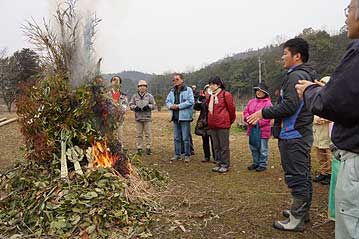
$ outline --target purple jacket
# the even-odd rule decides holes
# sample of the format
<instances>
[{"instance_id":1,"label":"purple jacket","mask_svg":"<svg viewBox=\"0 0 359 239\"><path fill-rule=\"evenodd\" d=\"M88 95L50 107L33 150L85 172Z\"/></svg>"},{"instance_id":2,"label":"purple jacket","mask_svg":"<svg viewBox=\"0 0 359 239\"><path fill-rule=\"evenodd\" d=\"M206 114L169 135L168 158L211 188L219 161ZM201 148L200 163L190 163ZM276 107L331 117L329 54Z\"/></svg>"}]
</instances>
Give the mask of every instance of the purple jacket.
<instances>
[{"instance_id":1,"label":"purple jacket","mask_svg":"<svg viewBox=\"0 0 359 239\"><path fill-rule=\"evenodd\" d=\"M261 110L264 108L272 106L271 100L270 97L266 97L268 98L260 99L254 98L250 100L244 110L243 114L243 118L246 123L247 123L247 117L259 110ZM266 139L270 138L271 132L271 120L269 119L261 119L263 120L259 120L259 124L261 131L261 138ZM252 127L250 124L247 128L247 135L249 135Z\"/></svg>"}]
</instances>

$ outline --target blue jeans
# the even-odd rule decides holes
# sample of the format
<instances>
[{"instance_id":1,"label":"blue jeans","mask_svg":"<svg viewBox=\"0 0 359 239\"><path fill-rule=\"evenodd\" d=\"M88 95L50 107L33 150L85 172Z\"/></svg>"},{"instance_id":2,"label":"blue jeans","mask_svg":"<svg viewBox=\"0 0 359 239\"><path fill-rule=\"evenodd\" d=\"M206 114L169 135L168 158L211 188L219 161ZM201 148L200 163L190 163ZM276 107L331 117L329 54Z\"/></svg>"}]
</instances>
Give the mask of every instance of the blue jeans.
<instances>
[{"instance_id":1,"label":"blue jeans","mask_svg":"<svg viewBox=\"0 0 359 239\"><path fill-rule=\"evenodd\" d=\"M253 165L257 167L262 167L266 168L267 167L268 153L268 139L261 139L261 144L259 149L254 147L251 145L249 145L252 153L253 161Z\"/></svg>"},{"instance_id":2,"label":"blue jeans","mask_svg":"<svg viewBox=\"0 0 359 239\"><path fill-rule=\"evenodd\" d=\"M182 121L178 122L174 122L174 138L175 154L176 156L180 156L181 154L181 144L182 140L184 144L184 148L185 156L189 156L191 155L190 146L191 146L190 139L190 130L191 130L189 121Z\"/></svg>"}]
</instances>

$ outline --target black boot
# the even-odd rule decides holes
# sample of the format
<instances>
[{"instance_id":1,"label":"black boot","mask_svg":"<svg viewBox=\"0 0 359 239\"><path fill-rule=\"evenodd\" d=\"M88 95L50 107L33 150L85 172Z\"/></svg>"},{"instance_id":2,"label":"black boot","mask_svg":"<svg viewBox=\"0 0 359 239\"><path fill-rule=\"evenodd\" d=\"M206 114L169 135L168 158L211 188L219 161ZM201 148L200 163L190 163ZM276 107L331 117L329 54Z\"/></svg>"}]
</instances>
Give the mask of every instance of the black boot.
<instances>
[{"instance_id":1,"label":"black boot","mask_svg":"<svg viewBox=\"0 0 359 239\"><path fill-rule=\"evenodd\" d=\"M273 223L273 227L276 229L286 231L304 232L304 216L300 217L294 217L290 211L288 211L289 215L288 215L289 217L283 221L276 221Z\"/></svg>"},{"instance_id":2,"label":"black boot","mask_svg":"<svg viewBox=\"0 0 359 239\"><path fill-rule=\"evenodd\" d=\"M331 175L325 175L325 179L320 182L322 185L329 185L331 180Z\"/></svg>"},{"instance_id":3,"label":"black boot","mask_svg":"<svg viewBox=\"0 0 359 239\"><path fill-rule=\"evenodd\" d=\"M327 175L319 174L315 176L313 180L313 182L316 182L317 183L322 181L325 180L326 176Z\"/></svg>"},{"instance_id":4,"label":"black boot","mask_svg":"<svg viewBox=\"0 0 359 239\"><path fill-rule=\"evenodd\" d=\"M294 197L293 199L293 203L290 211L287 211L285 214L288 216L286 220L282 221L275 221L273 225L273 227L279 230L300 232L304 231L304 223L305 219L309 216L309 206L308 202L299 198Z\"/></svg>"},{"instance_id":5,"label":"black boot","mask_svg":"<svg viewBox=\"0 0 359 239\"><path fill-rule=\"evenodd\" d=\"M283 212L282 210L282 215L287 218L291 217L290 216L290 210L284 210ZM304 218L304 223L306 223L310 222L310 216L309 212L307 213L306 214Z\"/></svg>"}]
</instances>

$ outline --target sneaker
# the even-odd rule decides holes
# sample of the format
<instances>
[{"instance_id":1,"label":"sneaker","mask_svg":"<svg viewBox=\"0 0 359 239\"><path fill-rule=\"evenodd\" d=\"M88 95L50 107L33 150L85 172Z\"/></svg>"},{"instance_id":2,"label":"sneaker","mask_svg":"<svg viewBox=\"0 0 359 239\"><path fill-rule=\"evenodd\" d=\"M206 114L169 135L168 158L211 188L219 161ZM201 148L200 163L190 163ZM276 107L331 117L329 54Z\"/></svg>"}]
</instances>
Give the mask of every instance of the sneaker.
<instances>
[{"instance_id":1,"label":"sneaker","mask_svg":"<svg viewBox=\"0 0 359 239\"><path fill-rule=\"evenodd\" d=\"M283 212L282 210L282 215L287 218L291 217L290 216L290 210L284 210ZM309 212L305 215L304 219L304 223L306 223L310 222L310 217Z\"/></svg>"},{"instance_id":2,"label":"sneaker","mask_svg":"<svg viewBox=\"0 0 359 239\"><path fill-rule=\"evenodd\" d=\"M210 162L210 159L208 158L204 158L200 161L203 162Z\"/></svg>"},{"instance_id":3,"label":"sneaker","mask_svg":"<svg viewBox=\"0 0 359 239\"><path fill-rule=\"evenodd\" d=\"M218 171L220 173L224 173L229 171L229 169L225 167L220 167Z\"/></svg>"},{"instance_id":4,"label":"sneaker","mask_svg":"<svg viewBox=\"0 0 359 239\"><path fill-rule=\"evenodd\" d=\"M246 168L251 171L257 169L255 168L259 167L253 164L252 164Z\"/></svg>"},{"instance_id":5,"label":"sneaker","mask_svg":"<svg viewBox=\"0 0 359 239\"><path fill-rule=\"evenodd\" d=\"M218 172L221 167L217 166L213 168L212 169L213 172Z\"/></svg>"},{"instance_id":6,"label":"sneaker","mask_svg":"<svg viewBox=\"0 0 359 239\"><path fill-rule=\"evenodd\" d=\"M266 170L266 167L262 167L260 166L255 169L256 171L257 172L261 172Z\"/></svg>"},{"instance_id":7,"label":"sneaker","mask_svg":"<svg viewBox=\"0 0 359 239\"><path fill-rule=\"evenodd\" d=\"M190 161L190 157L189 156L185 156L184 162L187 163L191 162Z\"/></svg>"},{"instance_id":8,"label":"sneaker","mask_svg":"<svg viewBox=\"0 0 359 239\"><path fill-rule=\"evenodd\" d=\"M323 185L329 185L331 180L331 175L325 175L325 179L319 182Z\"/></svg>"},{"instance_id":9,"label":"sneaker","mask_svg":"<svg viewBox=\"0 0 359 239\"><path fill-rule=\"evenodd\" d=\"M152 155L152 152L150 148L147 148L146 151L146 155Z\"/></svg>"},{"instance_id":10,"label":"sneaker","mask_svg":"<svg viewBox=\"0 0 359 239\"><path fill-rule=\"evenodd\" d=\"M327 175L319 174L315 176L313 180L313 182L317 182L316 183L323 181L326 177L326 176Z\"/></svg>"},{"instance_id":11,"label":"sneaker","mask_svg":"<svg viewBox=\"0 0 359 239\"><path fill-rule=\"evenodd\" d=\"M138 150L137 148L137 155L142 156L143 154L143 149L139 148Z\"/></svg>"},{"instance_id":12,"label":"sneaker","mask_svg":"<svg viewBox=\"0 0 359 239\"><path fill-rule=\"evenodd\" d=\"M171 161L180 161L181 159L181 157L177 155L176 155L169 160Z\"/></svg>"},{"instance_id":13,"label":"sneaker","mask_svg":"<svg viewBox=\"0 0 359 239\"><path fill-rule=\"evenodd\" d=\"M304 232L304 216L302 217L296 217L292 215L290 211L288 211L288 213L289 217L286 219L282 221L276 221L273 223L273 227L276 229L286 231Z\"/></svg>"}]
</instances>

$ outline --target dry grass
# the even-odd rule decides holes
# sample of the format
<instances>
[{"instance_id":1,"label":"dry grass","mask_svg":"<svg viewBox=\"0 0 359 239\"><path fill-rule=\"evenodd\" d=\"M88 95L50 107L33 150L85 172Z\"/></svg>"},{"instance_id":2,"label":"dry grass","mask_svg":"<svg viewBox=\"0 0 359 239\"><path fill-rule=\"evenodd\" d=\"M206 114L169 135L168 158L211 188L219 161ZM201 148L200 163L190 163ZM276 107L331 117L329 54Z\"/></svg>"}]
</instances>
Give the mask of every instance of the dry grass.
<instances>
[{"instance_id":1,"label":"dry grass","mask_svg":"<svg viewBox=\"0 0 359 239\"><path fill-rule=\"evenodd\" d=\"M231 155L231 170L226 174L222 175L211 172L212 164L199 162L203 156L200 137L193 135L196 153L187 165L183 161L170 163L169 159L173 156L173 130L169 112L155 112L152 130L154 155L150 156L143 156L142 161L149 166L158 169L169 176L171 180L167 188L160 196L160 200L163 206L162 213L155 215L155 220L150 227L154 238L280 238L287 239L298 238L334 238L334 222L327 222L327 211L328 187L314 184L314 192L313 205L311 211L311 222L307 224L305 233L298 233L280 232L272 228L272 222L282 218L280 214L282 210L290 206L290 195L283 180L283 174L280 163L276 140L270 140L269 170L261 173L250 172L245 168L252 162L245 133L235 129L231 131L230 141ZM22 145L17 123L13 123L0 129L0 143L2 151L0 158L0 169L8 167L13 159L21 155L17 148ZM126 145L131 153L135 150L134 115L130 112L126 117L125 125ZM314 158L313 167L318 168Z\"/></svg>"}]
</instances>

